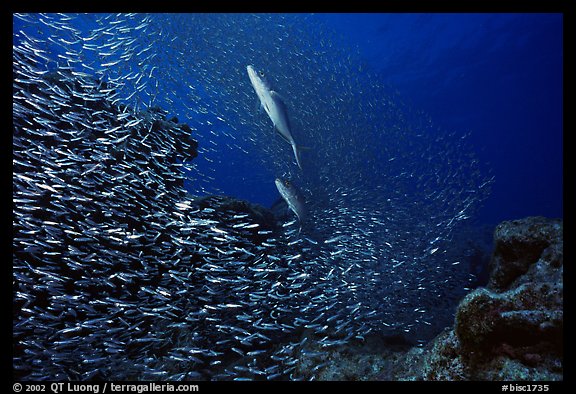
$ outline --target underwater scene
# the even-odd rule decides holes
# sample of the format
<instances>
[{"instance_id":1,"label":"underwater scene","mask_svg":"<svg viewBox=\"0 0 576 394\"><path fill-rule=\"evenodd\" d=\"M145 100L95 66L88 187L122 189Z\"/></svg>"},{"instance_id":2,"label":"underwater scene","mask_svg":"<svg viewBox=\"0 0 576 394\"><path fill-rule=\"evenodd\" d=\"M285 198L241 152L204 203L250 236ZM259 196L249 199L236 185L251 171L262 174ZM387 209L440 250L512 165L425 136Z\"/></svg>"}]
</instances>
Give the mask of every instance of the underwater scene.
<instances>
[{"instance_id":1,"label":"underwater scene","mask_svg":"<svg viewBox=\"0 0 576 394\"><path fill-rule=\"evenodd\" d=\"M108 380L199 381L270 380L563 380L562 14L59 14L13 14L13 117L12 366L15 381Z\"/></svg>"}]
</instances>

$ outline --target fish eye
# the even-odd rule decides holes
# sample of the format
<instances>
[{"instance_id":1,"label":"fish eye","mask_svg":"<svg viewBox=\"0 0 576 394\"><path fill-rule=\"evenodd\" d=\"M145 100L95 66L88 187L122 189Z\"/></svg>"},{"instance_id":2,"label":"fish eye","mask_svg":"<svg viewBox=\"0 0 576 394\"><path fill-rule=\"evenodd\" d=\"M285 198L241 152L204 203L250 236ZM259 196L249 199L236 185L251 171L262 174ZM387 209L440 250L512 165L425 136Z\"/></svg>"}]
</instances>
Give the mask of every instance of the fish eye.
<instances>
[{"instance_id":1,"label":"fish eye","mask_svg":"<svg viewBox=\"0 0 576 394\"><path fill-rule=\"evenodd\" d=\"M290 183L287 179L285 182L285 186L290 186Z\"/></svg>"},{"instance_id":2,"label":"fish eye","mask_svg":"<svg viewBox=\"0 0 576 394\"><path fill-rule=\"evenodd\" d=\"M264 77L264 72L263 71L259 71L260 76Z\"/></svg>"}]
</instances>

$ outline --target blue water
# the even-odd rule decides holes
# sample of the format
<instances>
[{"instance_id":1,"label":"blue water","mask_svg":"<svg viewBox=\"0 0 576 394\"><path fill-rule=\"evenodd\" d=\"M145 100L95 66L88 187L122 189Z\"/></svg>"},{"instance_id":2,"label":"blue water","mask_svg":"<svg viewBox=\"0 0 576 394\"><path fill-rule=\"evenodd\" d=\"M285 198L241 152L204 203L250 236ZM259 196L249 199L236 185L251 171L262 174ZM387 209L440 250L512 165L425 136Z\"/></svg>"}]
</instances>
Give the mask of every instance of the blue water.
<instances>
[{"instance_id":1,"label":"blue water","mask_svg":"<svg viewBox=\"0 0 576 394\"><path fill-rule=\"evenodd\" d=\"M502 221L530 216L563 217L562 91L563 83L562 14L316 14L316 18L338 32L343 43L358 48L367 70L374 72L407 103L429 115L439 128L460 133L469 132L479 160L490 167L495 178L490 197L484 203L476 218L479 224L494 225ZM261 185L256 196L239 184L234 188L229 182L227 186L231 193L267 205L278 197L273 185ZM244 173L251 165L250 160L238 168L238 173Z\"/></svg>"},{"instance_id":2,"label":"blue water","mask_svg":"<svg viewBox=\"0 0 576 394\"><path fill-rule=\"evenodd\" d=\"M562 14L317 14L313 18L335 30L344 44L358 48L365 70L375 73L409 105L428 114L437 127L460 134L469 133L479 160L491 169L494 179L491 195L484 203L476 218L479 224L494 225L502 221L537 215L563 217L562 118L563 54ZM245 188L245 183L227 180L221 187L229 193L268 206L279 197L272 183ZM253 165L250 158L238 157L237 166L223 170L236 180L243 179Z\"/></svg>"},{"instance_id":3,"label":"blue water","mask_svg":"<svg viewBox=\"0 0 576 394\"><path fill-rule=\"evenodd\" d=\"M562 98L563 74L562 14L326 14L316 16L342 34L343 38L353 45L357 45L368 67L376 72L407 101L429 114L437 125L447 130L470 131L480 159L492 167L495 179L490 196L479 213L478 221L487 224L529 216L563 217L562 150Z\"/></svg>"}]
</instances>

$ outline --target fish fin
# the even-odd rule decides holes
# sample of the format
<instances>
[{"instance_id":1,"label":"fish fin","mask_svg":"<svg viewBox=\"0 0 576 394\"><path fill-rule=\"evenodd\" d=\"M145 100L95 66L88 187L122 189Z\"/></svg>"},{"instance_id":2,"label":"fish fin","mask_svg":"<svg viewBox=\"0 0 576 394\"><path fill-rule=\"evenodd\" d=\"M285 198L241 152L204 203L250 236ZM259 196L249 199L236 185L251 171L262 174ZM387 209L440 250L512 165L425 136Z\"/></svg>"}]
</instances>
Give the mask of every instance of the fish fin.
<instances>
[{"instance_id":1,"label":"fish fin","mask_svg":"<svg viewBox=\"0 0 576 394\"><path fill-rule=\"evenodd\" d=\"M254 108L256 113L261 114L264 109L264 108L259 98L256 98L255 104Z\"/></svg>"},{"instance_id":2,"label":"fish fin","mask_svg":"<svg viewBox=\"0 0 576 394\"><path fill-rule=\"evenodd\" d=\"M283 134L279 132L275 126L274 126L273 130L276 131L277 131L277 133L282 139L283 140L288 143L291 144L291 141L286 138Z\"/></svg>"},{"instance_id":3,"label":"fish fin","mask_svg":"<svg viewBox=\"0 0 576 394\"><path fill-rule=\"evenodd\" d=\"M300 148L299 146L295 144L291 144L297 164L301 171L302 170L303 170L301 163L300 153L299 148Z\"/></svg>"},{"instance_id":4,"label":"fish fin","mask_svg":"<svg viewBox=\"0 0 576 394\"><path fill-rule=\"evenodd\" d=\"M279 100L283 103L287 102L286 101L279 93L273 90L270 91L270 95L273 99L277 99Z\"/></svg>"}]
</instances>

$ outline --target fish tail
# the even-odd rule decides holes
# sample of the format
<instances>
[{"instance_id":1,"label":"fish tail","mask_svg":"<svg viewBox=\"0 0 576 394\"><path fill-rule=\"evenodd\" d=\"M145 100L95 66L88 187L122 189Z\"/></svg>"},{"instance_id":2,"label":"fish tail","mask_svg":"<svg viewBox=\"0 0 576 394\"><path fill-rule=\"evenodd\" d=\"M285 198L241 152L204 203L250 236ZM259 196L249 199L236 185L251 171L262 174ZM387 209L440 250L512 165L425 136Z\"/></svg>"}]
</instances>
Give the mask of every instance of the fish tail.
<instances>
[{"instance_id":1,"label":"fish tail","mask_svg":"<svg viewBox=\"0 0 576 394\"><path fill-rule=\"evenodd\" d=\"M297 164L300 169L303 170L301 163L300 152L297 145L295 143L291 143L292 147L296 161Z\"/></svg>"}]
</instances>

